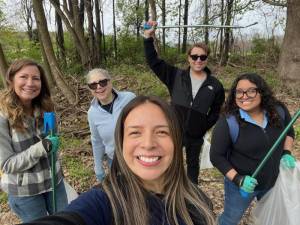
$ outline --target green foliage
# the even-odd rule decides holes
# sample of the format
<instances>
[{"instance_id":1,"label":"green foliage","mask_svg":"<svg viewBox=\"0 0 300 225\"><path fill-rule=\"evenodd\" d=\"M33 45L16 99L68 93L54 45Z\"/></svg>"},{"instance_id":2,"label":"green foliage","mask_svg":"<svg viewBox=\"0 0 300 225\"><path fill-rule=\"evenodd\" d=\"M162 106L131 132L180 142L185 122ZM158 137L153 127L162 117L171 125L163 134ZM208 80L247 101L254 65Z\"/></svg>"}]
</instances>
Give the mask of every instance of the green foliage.
<instances>
[{"instance_id":1,"label":"green foliage","mask_svg":"<svg viewBox=\"0 0 300 225\"><path fill-rule=\"evenodd\" d=\"M262 38L258 37L254 37L252 40L252 46L251 51L254 57L255 57L254 60L262 60L267 63L275 63L277 64L279 57L280 51L280 47L276 41L274 37L269 39Z\"/></svg>"},{"instance_id":2,"label":"green foliage","mask_svg":"<svg viewBox=\"0 0 300 225\"><path fill-rule=\"evenodd\" d=\"M0 205L5 204L3 203L7 203L8 199L8 197L6 193L1 191L0 192Z\"/></svg>"},{"instance_id":3,"label":"green foliage","mask_svg":"<svg viewBox=\"0 0 300 225\"><path fill-rule=\"evenodd\" d=\"M295 139L299 139L300 137L300 125L296 125L294 128L295 132Z\"/></svg>"},{"instance_id":4,"label":"green foliage","mask_svg":"<svg viewBox=\"0 0 300 225\"><path fill-rule=\"evenodd\" d=\"M11 30L3 30L1 31L0 32L0 40L6 56L8 62L10 62L16 59L23 58L28 58L38 61L36 62L41 62L41 53L40 46L38 43L34 43L28 40L27 34L24 32L18 32Z\"/></svg>"},{"instance_id":5,"label":"green foliage","mask_svg":"<svg viewBox=\"0 0 300 225\"><path fill-rule=\"evenodd\" d=\"M134 91L138 95L154 95L159 96L166 99L169 95L167 89L156 76L155 77L149 68L141 64L134 66L122 63L122 64L115 65L110 68L109 69L114 76L115 81L114 84L117 89L122 90L127 90Z\"/></svg>"}]
</instances>

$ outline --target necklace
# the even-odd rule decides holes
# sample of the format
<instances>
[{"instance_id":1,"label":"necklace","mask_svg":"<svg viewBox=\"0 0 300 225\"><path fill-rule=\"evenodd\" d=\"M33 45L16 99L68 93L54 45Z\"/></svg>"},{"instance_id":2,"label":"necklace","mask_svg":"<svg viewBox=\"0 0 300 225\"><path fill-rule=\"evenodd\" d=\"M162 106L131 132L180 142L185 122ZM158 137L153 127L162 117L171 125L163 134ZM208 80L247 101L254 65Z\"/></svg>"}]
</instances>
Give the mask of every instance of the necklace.
<instances>
[{"instance_id":1,"label":"necklace","mask_svg":"<svg viewBox=\"0 0 300 225\"><path fill-rule=\"evenodd\" d=\"M100 101L98 101L100 106L106 111L111 114L112 114L113 110L113 105L116 98L115 99L115 95L113 95L113 98L111 102L105 105L102 105Z\"/></svg>"}]
</instances>

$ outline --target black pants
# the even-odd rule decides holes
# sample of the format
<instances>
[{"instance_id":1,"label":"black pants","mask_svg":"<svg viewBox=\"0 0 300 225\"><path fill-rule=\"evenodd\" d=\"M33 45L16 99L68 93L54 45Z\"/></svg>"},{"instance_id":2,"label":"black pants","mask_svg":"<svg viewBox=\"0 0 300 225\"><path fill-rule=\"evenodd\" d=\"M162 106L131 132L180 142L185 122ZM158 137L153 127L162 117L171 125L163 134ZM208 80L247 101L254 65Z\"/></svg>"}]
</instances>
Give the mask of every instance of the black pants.
<instances>
[{"instance_id":1,"label":"black pants","mask_svg":"<svg viewBox=\"0 0 300 225\"><path fill-rule=\"evenodd\" d=\"M203 143L203 138L201 138L197 139L185 138L185 144L186 156L187 170L187 174L190 179L194 184L198 184L198 180L200 165L200 158L199 160L202 145Z\"/></svg>"}]
</instances>

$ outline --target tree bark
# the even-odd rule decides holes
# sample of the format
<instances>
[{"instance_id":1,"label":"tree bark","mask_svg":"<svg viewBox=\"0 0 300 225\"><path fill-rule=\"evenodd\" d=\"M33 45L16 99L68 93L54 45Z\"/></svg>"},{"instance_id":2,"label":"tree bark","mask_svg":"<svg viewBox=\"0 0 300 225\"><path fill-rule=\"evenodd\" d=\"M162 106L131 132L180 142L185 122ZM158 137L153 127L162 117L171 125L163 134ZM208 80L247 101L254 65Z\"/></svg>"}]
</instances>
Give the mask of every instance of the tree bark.
<instances>
[{"instance_id":1,"label":"tree bark","mask_svg":"<svg viewBox=\"0 0 300 225\"><path fill-rule=\"evenodd\" d=\"M300 84L300 26L300 0L288 0L287 9L287 17L285 33L282 46L281 47L281 52L279 60L278 68L279 76L290 81L289 84L295 83Z\"/></svg>"},{"instance_id":2,"label":"tree bark","mask_svg":"<svg viewBox=\"0 0 300 225\"><path fill-rule=\"evenodd\" d=\"M178 15L178 24L180 27L181 23L181 14L182 0L179 0ZM181 45L181 29L179 26L178 31L178 43L177 47L178 49L178 53L180 53Z\"/></svg>"},{"instance_id":3,"label":"tree bark","mask_svg":"<svg viewBox=\"0 0 300 225\"><path fill-rule=\"evenodd\" d=\"M77 100L76 96L70 87L68 86L63 78L63 75L60 69L54 53L52 44L48 30L47 26L47 22L45 16L43 5L43 1L41 0L33 0L33 9L37 25L38 30L40 37L40 42L45 51L46 56L48 61L50 65L51 71L56 81L56 83L58 87L64 95L70 104L76 104Z\"/></svg>"},{"instance_id":4,"label":"tree bark","mask_svg":"<svg viewBox=\"0 0 300 225\"><path fill-rule=\"evenodd\" d=\"M204 5L204 24L208 24L209 22L209 17L208 13L209 11L209 7L208 0L205 0ZM208 27L205 27L205 44L208 45L209 43L209 31Z\"/></svg>"},{"instance_id":5,"label":"tree bark","mask_svg":"<svg viewBox=\"0 0 300 225\"><path fill-rule=\"evenodd\" d=\"M161 6L162 14L162 25L165 26L166 24L166 4L165 0L162 0L162 8ZM163 28L162 31L162 37L163 47L163 51L165 54L166 46L166 41L165 28Z\"/></svg>"},{"instance_id":6,"label":"tree bark","mask_svg":"<svg viewBox=\"0 0 300 225\"><path fill-rule=\"evenodd\" d=\"M184 27L183 35L182 48L182 53L185 53L187 50L187 27ZM185 0L184 7L184 17L183 19L184 25L188 25L188 13L189 1L187 0Z\"/></svg>"},{"instance_id":7,"label":"tree bark","mask_svg":"<svg viewBox=\"0 0 300 225\"><path fill-rule=\"evenodd\" d=\"M6 79L5 79L7 68L8 70L8 66L4 53L1 43L0 44L0 69L2 82L4 87L6 87Z\"/></svg>"},{"instance_id":8,"label":"tree bark","mask_svg":"<svg viewBox=\"0 0 300 225\"><path fill-rule=\"evenodd\" d=\"M58 54L58 58L62 63L65 67L66 65L66 59L64 43L64 34L63 29L62 22L61 18L57 12L55 12L56 31L56 40L58 48L57 47ZM56 4L60 4L60 1L58 0L54 0L58 3Z\"/></svg>"},{"instance_id":9,"label":"tree bark","mask_svg":"<svg viewBox=\"0 0 300 225\"><path fill-rule=\"evenodd\" d=\"M118 57L117 54L117 36L116 25L115 10L115 0L113 0L113 34L114 32L113 38L114 54L114 58L116 61Z\"/></svg>"},{"instance_id":10,"label":"tree bark","mask_svg":"<svg viewBox=\"0 0 300 225\"><path fill-rule=\"evenodd\" d=\"M229 28L225 28L224 41L224 49L221 56L221 60L220 64L223 66L225 66L227 63L229 58L230 42L230 34L231 29ZM232 18L232 12L234 0L227 0L227 4L226 19L225 25L230 26Z\"/></svg>"},{"instance_id":11,"label":"tree bark","mask_svg":"<svg viewBox=\"0 0 300 225\"><path fill-rule=\"evenodd\" d=\"M102 54L101 50L102 40L101 42L102 38L101 24L100 13L100 9L99 0L95 0L95 10L96 32L95 30L96 34L95 36L96 42L96 57L98 62L99 60L99 64L101 64L102 60Z\"/></svg>"}]
</instances>

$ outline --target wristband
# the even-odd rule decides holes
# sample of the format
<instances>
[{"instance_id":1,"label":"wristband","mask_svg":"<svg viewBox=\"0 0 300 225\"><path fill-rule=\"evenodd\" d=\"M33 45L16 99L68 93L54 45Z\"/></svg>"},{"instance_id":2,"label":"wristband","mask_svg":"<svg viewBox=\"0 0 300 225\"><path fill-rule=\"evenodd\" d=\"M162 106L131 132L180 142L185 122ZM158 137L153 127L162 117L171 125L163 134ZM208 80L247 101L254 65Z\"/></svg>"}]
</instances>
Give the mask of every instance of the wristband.
<instances>
[{"instance_id":1,"label":"wristband","mask_svg":"<svg viewBox=\"0 0 300 225\"><path fill-rule=\"evenodd\" d=\"M239 187L241 187L244 179L244 176L242 176L237 173L232 180L233 183L235 184Z\"/></svg>"}]
</instances>

